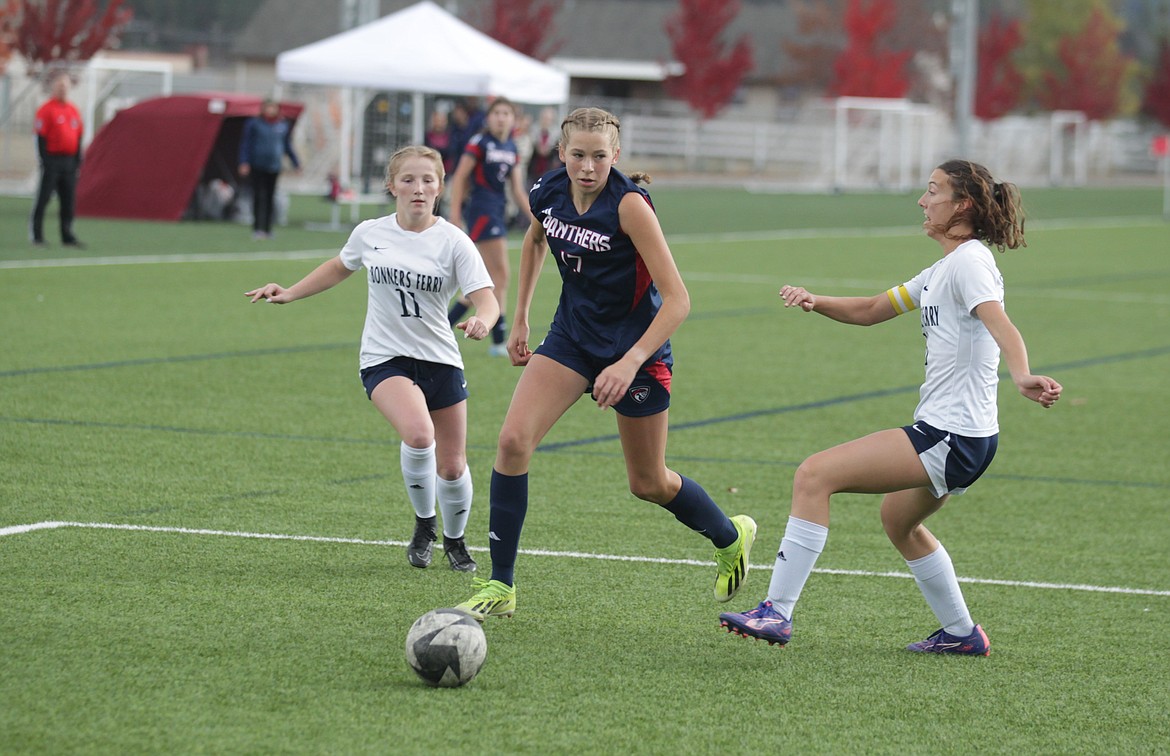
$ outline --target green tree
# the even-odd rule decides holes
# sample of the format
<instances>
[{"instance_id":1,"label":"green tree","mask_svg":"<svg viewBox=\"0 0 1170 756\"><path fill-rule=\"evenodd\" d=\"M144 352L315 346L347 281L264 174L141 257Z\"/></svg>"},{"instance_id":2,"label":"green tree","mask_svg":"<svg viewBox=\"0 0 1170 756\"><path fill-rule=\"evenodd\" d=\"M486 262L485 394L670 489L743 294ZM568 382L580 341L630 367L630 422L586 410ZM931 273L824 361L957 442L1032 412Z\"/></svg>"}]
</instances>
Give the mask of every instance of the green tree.
<instances>
[{"instance_id":1,"label":"green tree","mask_svg":"<svg viewBox=\"0 0 1170 756\"><path fill-rule=\"evenodd\" d=\"M1025 100L1037 108L1076 108L1076 103L1054 104L1052 88L1068 81L1069 74L1086 81L1100 81L1108 69L1121 65L1115 84L1118 97L1113 116L1133 115L1137 110L1140 102L1138 75L1141 67L1133 60L1124 60L1117 40L1125 24L1108 0L1025 0L1024 27L1024 42L1016 57L1020 72L1024 78ZM1073 55L1076 39L1100 45L1092 54ZM1068 71L1069 61L1076 59L1077 71ZM1110 29L1108 34L1101 33L1103 27Z\"/></svg>"}]
</instances>

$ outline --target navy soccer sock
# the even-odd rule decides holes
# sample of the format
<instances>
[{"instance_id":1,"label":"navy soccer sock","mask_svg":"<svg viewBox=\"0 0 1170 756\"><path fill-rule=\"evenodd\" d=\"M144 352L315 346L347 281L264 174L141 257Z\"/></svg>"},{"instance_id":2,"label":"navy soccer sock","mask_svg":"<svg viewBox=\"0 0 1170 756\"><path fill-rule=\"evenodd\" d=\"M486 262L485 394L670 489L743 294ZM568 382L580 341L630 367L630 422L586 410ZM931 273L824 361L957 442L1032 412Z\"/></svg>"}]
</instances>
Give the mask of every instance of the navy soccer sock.
<instances>
[{"instance_id":1,"label":"navy soccer sock","mask_svg":"<svg viewBox=\"0 0 1170 756\"><path fill-rule=\"evenodd\" d=\"M512 477L493 470L490 483L489 546L492 563L491 579L510 585L514 585L514 571L520 537L528 504L528 473Z\"/></svg>"},{"instance_id":2,"label":"navy soccer sock","mask_svg":"<svg viewBox=\"0 0 1170 756\"><path fill-rule=\"evenodd\" d=\"M500 344L504 343L506 336L505 316L501 313L496 324L493 327L491 333L493 344Z\"/></svg>"},{"instance_id":3,"label":"navy soccer sock","mask_svg":"<svg viewBox=\"0 0 1170 756\"><path fill-rule=\"evenodd\" d=\"M449 322L452 326L459 322L462 317L469 309L469 307L461 301L457 300L454 305L450 308L448 315Z\"/></svg>"},{"instance_id":4,"label":"navy soccer sock","mask_svg":"<svg viewBox=\"0 0 1170 756\"><path fill-rule=\"evenodd\" d=\"M682 485L676 497L670 502L662 506L686 526L710 539L717 548L724 548L735 542L738 537L738 532L731 521L700 485L685 476L680 475Z\"/></svg>"}]
</instances>

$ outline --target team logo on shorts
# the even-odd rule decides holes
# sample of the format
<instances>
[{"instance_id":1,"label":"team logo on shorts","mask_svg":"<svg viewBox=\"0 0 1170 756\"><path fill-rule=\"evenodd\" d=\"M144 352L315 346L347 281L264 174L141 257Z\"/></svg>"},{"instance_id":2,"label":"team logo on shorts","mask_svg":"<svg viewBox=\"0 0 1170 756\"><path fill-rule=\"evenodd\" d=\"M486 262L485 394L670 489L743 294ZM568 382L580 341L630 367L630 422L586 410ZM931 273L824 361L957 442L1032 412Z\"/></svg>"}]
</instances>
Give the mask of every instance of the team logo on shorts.
<instances>
[{"instance_id":1,"label":"team logo on shorts","mask_svg":"<svg viewBox=\"0 0 1170 756\"><path fill-rule=\"evenodd\" d=\"M638 404L644 403L650 394L650 387L640 386L638 387L632 387L629 391L630 397Z\"/></svg>"}]
</instances>

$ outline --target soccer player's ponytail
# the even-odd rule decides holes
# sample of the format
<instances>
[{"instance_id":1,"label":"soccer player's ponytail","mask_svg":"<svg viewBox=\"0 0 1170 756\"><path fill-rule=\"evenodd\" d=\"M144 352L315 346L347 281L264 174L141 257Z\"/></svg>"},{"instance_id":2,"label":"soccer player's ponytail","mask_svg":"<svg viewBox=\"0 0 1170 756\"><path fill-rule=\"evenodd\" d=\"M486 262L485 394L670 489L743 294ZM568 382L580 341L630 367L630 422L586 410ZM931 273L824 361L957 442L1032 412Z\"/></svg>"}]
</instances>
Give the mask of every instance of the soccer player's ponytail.
<instances>
[{"instance_id":1,"label":"soccer player's ponytail","mask_svg":"<svg viewBox=\"0 0 1170 756\"><path fill-rule=\"evenodd\" d=\"M1024 216L1019 189L1013 182L996 182L986 167L968 160L949 160L937 167L948 175L955 200L969 200L969 208L956 213L951 219L947 232L964 221L973 228L972 237L994 246L1000 251L1027 246L1024 237Z\"/></svg>"}]
</instances>

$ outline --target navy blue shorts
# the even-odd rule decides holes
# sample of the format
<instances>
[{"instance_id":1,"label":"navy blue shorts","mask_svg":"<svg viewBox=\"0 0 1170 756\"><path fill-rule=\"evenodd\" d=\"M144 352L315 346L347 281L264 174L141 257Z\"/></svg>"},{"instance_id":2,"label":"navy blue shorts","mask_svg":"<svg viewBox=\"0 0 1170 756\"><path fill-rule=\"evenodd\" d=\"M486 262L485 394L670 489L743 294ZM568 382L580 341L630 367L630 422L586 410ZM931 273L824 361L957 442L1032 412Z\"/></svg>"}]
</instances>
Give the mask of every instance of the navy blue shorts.
<instances>
[{"instance_id":1,"label":"navy blue shorts","mask_svg":"<svg viewBox=\"0 0 1170 756\"><path fill-rule=\"evenodd\" d=\"M938 498L948 494L960 495L985 472L995 455L998 443L998 434L986 437L966 437L941 430L921 421L902 427L909 437L931 480L933 493Z\"/></svg>"},{"instance_id":2,"label":"navy blue shorts","mask_svg":"<svg viewBox=\"0 0 1170 756\"><path fill-rule=\"evenodd\" d=\"M498 206L472 201L465 206L464 218L468 231L468 236L475 242L490 240L506 236L507 232L507 225L505 217L505 206L502 202Z\"/></svg>"},{"instance_id":3,"label":"navy blue shorts","mask_svg":"<svg viewBox=\"0 0 1170 756\"><path fill-rule=\"evenodd\" d=\"M642 366L636 373L627 393L613 408L619 414L629 417L643 417L658 414L668 409L670 404L671 367L660 361ZM534 352L549 358L585 377L590 382L584 393L592 394L593 382L599 373L611 364L597 359L582 350L573 342L558 334L550 332Z\"/></svg>"},{"instance_id":4,"label":"navy blue shorts","mask_svg":"<svg viewBox=\"0 0 1170 756\"><path fill-rule=\"evenodd\" d=\"M368 396L372 396L373 391L382 381L394 376L403 376L412 380L422 391L426 400L428 410L433 411L452 406L467 399L469 395L463 370L450 365L425 361L407 357L396 357L386 362L361 370L360 375Z\"/></svg>"}]
</instances>

